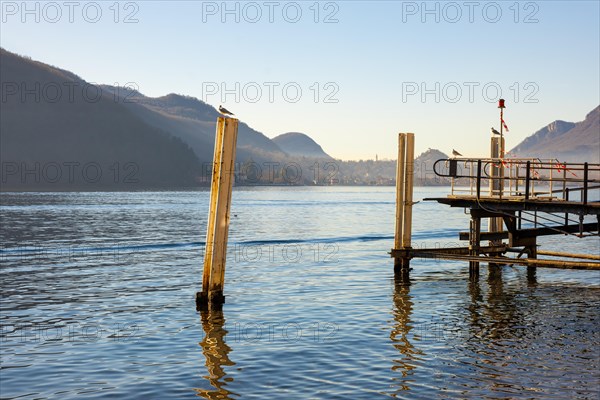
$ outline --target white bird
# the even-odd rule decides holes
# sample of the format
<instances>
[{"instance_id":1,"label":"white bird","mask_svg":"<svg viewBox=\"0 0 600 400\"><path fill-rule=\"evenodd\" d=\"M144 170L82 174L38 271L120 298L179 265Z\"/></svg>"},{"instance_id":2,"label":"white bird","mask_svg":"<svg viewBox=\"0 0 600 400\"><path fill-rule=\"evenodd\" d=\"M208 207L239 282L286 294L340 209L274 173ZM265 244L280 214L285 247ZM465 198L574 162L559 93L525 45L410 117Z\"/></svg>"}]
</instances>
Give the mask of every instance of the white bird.
<instances>
[{"instance_id":1,"label":"white bird","mask_svg":"<svg viewBox=\"0 0 600 400\"><path fill-rule=\"evenodd\" d=\"M462 156L462 154L461 154L457 151L454 149L452 151L452 155L455 157Z\"/></svg>"},{"instance_id":2,"label":"white bird","mask_svg":"<svg viewBox=\"0 0 600 400\"><path fill-rule=\"evenodd\" d=\"M235 115L233 113L229 111L221 105L220 105L218 109L220 113L226 116L231 116Z\"/></svg>"},{"instance_id":3,"label":"white bird","mask_svg":"<svg viewBox=\"0 0 600 400\"><path fill-rule=\"evenodd\" d=\"M491 130L492 134L496 135L500 135L500 131L499 133L496 129L495 130L492 126Z\"/></svg>"}]
</instances>

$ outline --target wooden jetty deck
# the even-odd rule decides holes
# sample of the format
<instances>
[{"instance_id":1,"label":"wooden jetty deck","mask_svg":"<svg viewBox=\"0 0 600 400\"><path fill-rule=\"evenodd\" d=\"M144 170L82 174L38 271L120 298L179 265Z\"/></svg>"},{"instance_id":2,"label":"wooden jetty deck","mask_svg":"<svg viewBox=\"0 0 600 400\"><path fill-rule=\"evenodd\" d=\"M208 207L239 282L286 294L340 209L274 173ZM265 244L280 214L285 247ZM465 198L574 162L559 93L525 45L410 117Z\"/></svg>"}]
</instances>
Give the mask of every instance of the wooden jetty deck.
<instances>
[{"instance_id":1,"label":"wooden jetty deck","mask_svg":"<svg viewBox=\"0 0 600 400\"><path fill-rule=\"evenodd\" d=\"M505 264L525 265L532 268L538 267L600 270L600 255L538 250L538 236L557 235L570 235L578 237L599 236L600 222L600 164L584 163L562 163L557 160L493 158L455 158L438 160L434 166L434 173L439 177L450 178L451 183L450 192L446 197L427 198L423 201L434 201L452 207L464 208L470 215L469 231L459 232L458 239L468 242L468 247L426 248L412 247L410 239L412 222L406 220L412 216L413 150L406 148L414 145L414 140L406 134L400 134L397 183L396 242L390 253L395 260L395 271L408 274L410 259L415 258L432 258L468 261L470 276L477 277L479 273L479 263L485 262L490 265ZM481 221L484 217L489 219L488 232L482 232ZM537 256L553 257L541 259Z\"/></svg>"}]
</instances>

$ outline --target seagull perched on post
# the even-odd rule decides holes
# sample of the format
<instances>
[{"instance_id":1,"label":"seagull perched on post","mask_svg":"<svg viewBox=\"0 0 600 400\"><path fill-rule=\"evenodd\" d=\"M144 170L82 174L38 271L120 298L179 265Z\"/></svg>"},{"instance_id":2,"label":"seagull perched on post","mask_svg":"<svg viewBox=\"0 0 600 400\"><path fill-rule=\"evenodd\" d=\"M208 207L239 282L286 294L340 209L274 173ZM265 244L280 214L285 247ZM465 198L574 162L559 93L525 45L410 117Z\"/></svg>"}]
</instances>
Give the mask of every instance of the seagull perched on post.
<instances>
[{"instance_id":1,"label":"seagull perched on post","mask_svg":"<svg viewBox=\"0 0 600 400\"><path fill-rule=\"evenodd\" d=\"M452 151L452 155L455 157L462 156L462 154L461 154L457 151L454 149Z\"/></svg>"},{"instance_id":2,"label":"seagull perched on post","mask_svg":"<svg viewBox=\"0 0 600 400\"><path fill-rule=\"evenodd\" d=\"M492 134L497 135L501 135L501 133L496 130L496 129L492 127L491 130Z\"/></svg>"},{"instance_id":3,"label":"seagull perched on post","mask_svg":"<svg viewBox=\"0 0 600 400\"><path fill-rule=\"evenodd\" d=\"M235 115L233 113L229 111L221 105L220 105L218 109L220 113L226 116L231 116Z\"/></svg>"}]
</instances>

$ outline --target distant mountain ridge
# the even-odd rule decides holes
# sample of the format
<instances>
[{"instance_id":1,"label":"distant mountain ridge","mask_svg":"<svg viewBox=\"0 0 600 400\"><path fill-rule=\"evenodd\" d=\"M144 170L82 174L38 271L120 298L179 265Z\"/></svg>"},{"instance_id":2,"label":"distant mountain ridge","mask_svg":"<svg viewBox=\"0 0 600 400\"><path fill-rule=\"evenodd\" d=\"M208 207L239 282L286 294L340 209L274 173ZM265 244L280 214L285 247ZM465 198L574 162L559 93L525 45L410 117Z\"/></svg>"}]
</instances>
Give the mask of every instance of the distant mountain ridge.
<instances>
[{"instance_id":1,"label":"distant mountain ridge","mask_svg":"<svg viewBox=\"0 0 600 400\"><path fill-rule=\"evenodd\" d=\"M292 156L312 158L323 159L333 159L311 138L305 134L297 132L290 132L279 135L271 140L280 147L283 151Z\"/></svg>"},{"instance_id":2,"label":"distant mountain ridge","mask_svg":"<svg viewBox=\"0 0 600 400\"><path fill-rule=\"evenodd\" d=\"M101 85L99 97L91 101L80 88L91 85L74 73L20 56L0 48L0 79L2 83L2 106L0 110L0 157L2 161L1 190L134 190L191 188L210 183L216 120L219 114L214 107L196 98L173 93L152 99L133 89ZM237 163L248 167L237 175L237 184L393 184L395 179L395 160L342 161L333 159L308 135L298 132L289 132L271 139L240 121L238 134ZM600 162L600 106L589 113L583 121L576 123L558 120L539 130L511 150L511 155L523 157L557 158L563 161L579 161ZM415 159L415 185L441 185L449 183L433 173L433 164L439 159L449 158L446 154L430 148ZM42 93L24 95L19 88L21 84L28 88L57 86L64 88L73 84L76 88L72 97L65 88L59 99L34 98ZM266 162L275 169L271 177L266 168L261 179L247 174ZM301 167L302 175L298 179L287 176L286 164L291 162ZM99 171L98 179L81 171L90 165ZM72 165L78 168L72 177ZM52 175L58 165L58 176Z\"/></svg>"},{"instance_id":3,"label":"distant mountain ridge","mask_svg":"<svg viewBox=\"0 0 600 400\"><path fill-rule=\"evenodd\" d=\"M3 164L1 190L135 190L197 187L210 182L216 122L219 113L215 108L194 97L172 94L155 98L148 97L134 89L104 85L93 85L71 72L21 56L0 48L0 76L3 90L0 120L0 154ZM296 162L307 168L315 163L310 160L315 155L331 158L311 139L304 134L304 141L312 145L312 153L305 153L299 158L284 151L272 140L240 121L238 130L237 161L240 165L249 162L258 165L283 165L287 162ZM76 164L81 167L92 165L101 176L96 180L77 172L75 177L65 177L72 172L64 169ZM62 93L54 100L40 88L63 88ZM86 87L95 87L90 92L99 94L92 100L86 95ZM33 88L34 94L25 95L20 88L23 84L29 90ZM275 179L267 177L266 172L260 184L273 183ZM50 170L55 171L60 177L44 176ZM294 184L309 182L304 180L293 180ZM71 96L68 90L69 86L75 88Z\"/></svg>"},{"instance_id":4,"label":"distant mountain ridge","mask_svg":"<svg viewBox=\"0 0 600 400\"><path fill-rule=\"evenodd\" d=\"M159 128L145 123L107 93L90 94L83 88L90 85L74 74L0 49L0 80L2 84L2 105L0 109L0 155L2 166L1 190L129 190L193 187L197 185L196 176L201 167L199 159L186 143ZM44 92L41 88L54 88L54 92Z\"/></svg>"},{"instance_id":5,"label":"distant mountain ridge","mask_svg":"<svg viewBox=\"0 0 600 400\"><path fill-rule=\"evenodd\" d=\"M586 161L594 163L600 162L600 105L586 115L584 120L576 123L557 120L544 127L525 139L510 151L510 156L524 158L534 157L545 158L556 158L561 161L574 162L581 162Z\"/></svg>"},{"instance_id":6,"label":"distant mountain ridge","mask_svg":"<svg viewBox=\"0 0 600 400\"><path fill-rule=\"evenodd\" d=\"M123 88L103 85L103 89L120 97L124 105L128 107L133 113L149 124L167 131L184 141L191 147L202 162L212 162L216 122L219 112L213 107L196 98L172 93L162 97L154 98L148 97L136 91L131 91ZM279 147L263 134L251 128L246 124L240 121L238 129L237 158L243 161L249 159L257 161L270 160L284 160L287 155Z\"/></svg>"}]
</instances>

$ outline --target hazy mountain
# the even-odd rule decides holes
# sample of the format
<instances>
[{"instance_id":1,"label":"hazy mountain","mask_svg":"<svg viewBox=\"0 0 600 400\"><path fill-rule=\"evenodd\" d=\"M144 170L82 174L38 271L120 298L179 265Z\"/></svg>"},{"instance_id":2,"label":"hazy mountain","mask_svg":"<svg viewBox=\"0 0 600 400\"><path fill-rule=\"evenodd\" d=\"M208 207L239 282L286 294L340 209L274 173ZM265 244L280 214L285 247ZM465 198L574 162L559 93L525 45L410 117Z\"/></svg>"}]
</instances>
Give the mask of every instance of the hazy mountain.
<instances>
[{"instance_id":1,"label":"hazy mountain","mask_svg":"<svg viewBox=\"0 0 600 400\"><path fill-rule=\"evenodd\" d=\"M194 97L172 94L156 98L147 97L136 91L132 91L125 88L108 86L104 85L103 89L118 96L127 107L136 115L149 124L167 131L186 142L191 147L203 163L212 162L216 124L216 119L220 115L215 108ZM258 162L284 160L287 156L279 147L263 134L251 128L246 124L240 121L238 128L237 159L241 161L252 159Z\"/></svg>"},{"instance_id":2,"label":"hazy mountain","mask_svg":"<svg viewBox=\"0 0 600 400\"><path fill-rule=\"evenodd\" d=\"M514 157L525 157L556 158L562 161L579 162L587 161L596 163L600 162L600 105L590 112L583 121L576 123L561 121L559 120L555 121L531 135L510 151L510 155Z\"/></svg>"},{"instance_id":3,"label":"hazy mountain","mask_svg":"<svg viewBox=\"0 0 600 400\"><path fill-rule=\"evenodd\" d=\"M271 140L280 147L283 151L292 156L311 158L328 159L332 159L315 141L305 134L297 132L290 132L279 135Z\"/></svg>"},{"instance_id":4,"label":"hazy mountain","mask_svg":"<svg viewBox=\"0 0 600 400\"><path fill-rule=\"evenodd\" d=\"M437 176L434 172L434 164L441 159L447 159L450 157L439 150L430 148L415 158L414 163L415 163L414 168L415 176L414 181L417 186L445 185L450 183L450 179ZM438 171L446 171L445 163L438 166Z\"/></svg>"},{"instance_id":5,"label":"hazy mountain","mask_svg":"<svg viewBox=\"0 0 600 400\"><path fill-rule=\"evenodd\" d=\"M423 168L432 169L435 162L440 159L447 159L450 157L439 150L430 148L415 158L415 163L416 167L421 165Z\"/></svg>"},{"instance_id":6,"label":"hazy mountain","mask_svg":"<svg viewBox=\"0 0 600 400\"><path fill-rule=\"evenodd\" d=\"M1 190L130 190L154 188L194 187L201 168L199 159L186 143L160 128L146 123L111 95L89 84L74 74L0 49L0 79L2 86L2 102L0 110L0 157L2 161Z\"/></svg>"},{"instance_id":7,"label":"hazy mountain","mask_svg":"<svg viewBox=\"0 0 600 400\"><path fill-rule=\"evenodd\" d=\"M23 57L2 49L0 55L2 90L1 130L2 190L99 190L191 187L206 183L210 176L214 146L216 120L219 114L213 107L195 98L174 94L153 98L128 88L89 84L74 73ZM238 131L237 160L241 163L248 160L258 163L286 161L290 157L263 134L240 122ZM96 179L95 172L102 175Z\"/></svg>"}]
</instances>

